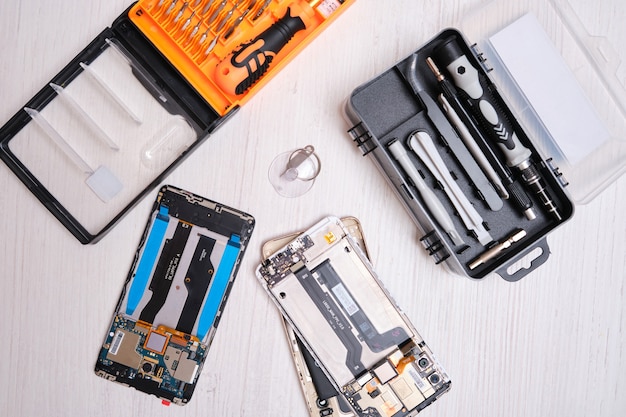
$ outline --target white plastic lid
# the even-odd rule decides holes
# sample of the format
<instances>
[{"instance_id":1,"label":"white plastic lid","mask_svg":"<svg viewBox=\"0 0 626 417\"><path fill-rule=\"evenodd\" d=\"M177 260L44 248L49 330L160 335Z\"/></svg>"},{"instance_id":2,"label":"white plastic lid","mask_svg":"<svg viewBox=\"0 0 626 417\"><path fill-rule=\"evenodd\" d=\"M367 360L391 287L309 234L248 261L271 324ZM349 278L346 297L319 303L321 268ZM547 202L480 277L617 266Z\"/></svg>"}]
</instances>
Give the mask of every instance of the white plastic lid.
<instances>
[{"instance_id":1,"label":"white plastic lid","mask_svg":"<svg viewBox=\"0 0 626 417\"><path fill-rule=\"evenodd\" d=\"M544 158L552 158L552 165L558 167L568 185L567 189L577 204L586 204L626 171L626 68L623 64L626 48L618 33L609 31L609 25L588 29L580 16L585 16L583 7L599 7L595 4L576 4L571 0L532 0L525 2L489 0L463 14L458 26L470 44L476 43L478 52L486 59L485 66L494 70L489 73Z\"/></svg>"}]
</instances>

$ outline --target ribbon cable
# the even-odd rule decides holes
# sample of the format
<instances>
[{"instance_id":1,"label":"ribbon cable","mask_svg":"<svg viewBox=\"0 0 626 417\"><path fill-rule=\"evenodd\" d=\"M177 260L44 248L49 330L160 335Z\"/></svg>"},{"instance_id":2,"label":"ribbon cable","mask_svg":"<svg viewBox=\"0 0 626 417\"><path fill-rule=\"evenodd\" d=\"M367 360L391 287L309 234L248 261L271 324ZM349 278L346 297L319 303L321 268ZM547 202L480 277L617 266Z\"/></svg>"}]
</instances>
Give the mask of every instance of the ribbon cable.
<instances>
[{"instance_id":1,"label":"ribbon cable","mask_svg":"<svg viewBox=\"0 0 626 417\"><path fill-rule=\"evenodd\" d=\"M237 234L232 234L226 246L221 260L216 272L204 306L198 322L197 336L202 341L214 322L218 310L229 282L231 274L241 250L240 238Z\"/></svg>"},{"instance_id":2,"label":"ribbon cable","mask_svg":"<svg viewBox=\"0 0 626 417\"><path fill-rule=\"evenodd\" d=\"M168 207L164 206L160 206L153 224L140 261L135 273L134 279L129 292L127 301L126 314L132 315L140 302L151 274L169 222Z\"/></svg>"}]
</instances>

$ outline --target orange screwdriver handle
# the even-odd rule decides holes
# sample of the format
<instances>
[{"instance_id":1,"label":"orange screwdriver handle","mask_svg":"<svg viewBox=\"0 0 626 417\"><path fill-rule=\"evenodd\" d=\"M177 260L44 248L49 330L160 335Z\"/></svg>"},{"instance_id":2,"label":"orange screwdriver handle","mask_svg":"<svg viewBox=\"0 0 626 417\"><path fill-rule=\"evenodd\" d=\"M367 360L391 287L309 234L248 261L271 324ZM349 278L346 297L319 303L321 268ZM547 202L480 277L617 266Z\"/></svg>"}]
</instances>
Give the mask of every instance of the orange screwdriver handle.
<instances>
[{"instance_id":1,"label":"orange screwdriver handle","mask_svg":"<svg viewBox=\"0 0 626 417\"><path fill-rule=\"evenodd\" d=\"M306 29L305 23L298 15L292 16L291 6L286 10L285 15L251 41L240 45L216 66L215 81L224 92L231 95L241 95L254 84L266 73L275 57L279 52L291 39L298 31Z\"/></svg>"}]
</instances>

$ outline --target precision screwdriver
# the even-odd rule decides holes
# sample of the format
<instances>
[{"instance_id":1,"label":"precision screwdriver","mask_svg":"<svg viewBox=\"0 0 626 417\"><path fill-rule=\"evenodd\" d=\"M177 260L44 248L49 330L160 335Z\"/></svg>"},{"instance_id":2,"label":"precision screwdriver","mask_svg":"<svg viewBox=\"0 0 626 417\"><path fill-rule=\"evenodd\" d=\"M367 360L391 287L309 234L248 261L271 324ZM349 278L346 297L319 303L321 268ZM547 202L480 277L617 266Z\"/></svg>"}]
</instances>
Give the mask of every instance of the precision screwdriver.
<instances>
[{"instance_id":1,"label":"precision screwdriver","mask_svg":"<svg viewBox=\"0 0 626 417\"><path fill-rule=\"evenodd\" d=\"M503 110L505 106L500 97L492 90L476 68L472 64L462 50L455 38L451 38L435 49L435 53L439 60L447 70L457 88L465 93L470 109L481 122L487 132L499 146L506 160L507 165L518 170L523 181L531 191L536 194L546 210L559 222L562 218L554 201L548 192L539 172L531 159L532 152L521 143L509 115Z\"/></svg>"},{"instance_id":2,"label":"precision screwdriver","mask_svg":"<svg viewBox=\"0 0 626 417\"><path fill-rule=\"evenodd\" d=\"M464 135L463 128L468 132L471 137L483 152L485 157L493 170L497 172L502 181L502 183L509 192L508 198L512 200L524 214L528 220L534 220L536 217L532 202L527 194L519 183L512 175L510 170L502 164L500 160L494 153L480 129L477 128L462 104L459 95L454 86L440 71L430 56L426 61L429 67L439 82L442 92L442 94L439 99L448 117L452 120L456 116L459 120L453 123L460 135Z\"/></svg>"},{"instance_id":3,"label":"precision screwdriver","mask_svg":"<svg viewBox=\"0 0 626 417\"><path fill-rule=\"evenodd\" d=\"M215 81L220 88L225 92L232 95L241 95L265 74L276 56L297 32L306 29L305 21L312 16L314 10L310 8L308 12L294 3L288 7L283 17L278 20L252 40L237 47L216 66Z\"/></svg>"}]
</instances>

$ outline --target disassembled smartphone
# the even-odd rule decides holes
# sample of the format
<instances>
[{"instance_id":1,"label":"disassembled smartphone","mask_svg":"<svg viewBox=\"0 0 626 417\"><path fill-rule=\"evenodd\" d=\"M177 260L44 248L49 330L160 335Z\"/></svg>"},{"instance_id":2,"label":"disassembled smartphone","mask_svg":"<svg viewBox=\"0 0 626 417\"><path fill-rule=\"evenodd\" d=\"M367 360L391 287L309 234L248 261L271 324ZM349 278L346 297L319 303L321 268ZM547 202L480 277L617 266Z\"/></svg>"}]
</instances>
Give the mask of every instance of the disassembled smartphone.
<instances>
[{"instance_id":1,"label":"disassembled smartphone","mask_svg":"<svg viewBox=\"0 0 626 417\"><path fill-rule=\"evenodd\" d=\"M356 416L345 399L338 393L319 366L311 354L304 346L301 341L288 322L284 319L283 323L292 355L306 403L311 417L329 416L350 417ZM370 259L361 225L358 219L354 217L342 217L341 220L348 232L355 240L366 256ZM263 259L266 259L299 236L297 232L290 235L274 239L265 243L262 248Z\"/></svg>"},{"instance_id":2,"label":"disassembled smartphone","mask_svg":"<svg viewBox=\"0 0 626 417\"><path fill-rule=\"evenodd\" d=\"M327 217L264 261L257 270L258 277L286 319L315 359L333 386L345 399L357 415L388 416L414 416L450 388L450 379L421 337L384 289L367 258L339 219L335 217Z\"/></svg>"},{"instance_id":3,"label":"disassembled smartphone","mask_svg":"<svg viewBox=\"0 0 626 417\"><path fill-rule=\"evenodd\" d=\"M157 198L96 363L95 371L98 376L130 386L168 402L183 405L190 400L221 317L238 269L254 227L254 218L248 214L171 186L165 186L160 191Z\"/></svg>"}]
</instances>

